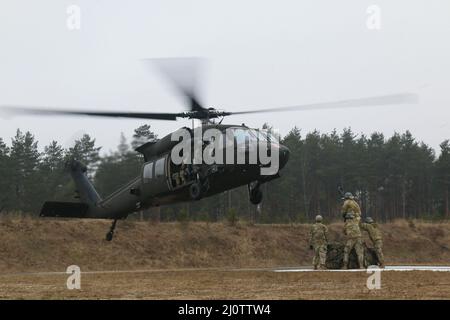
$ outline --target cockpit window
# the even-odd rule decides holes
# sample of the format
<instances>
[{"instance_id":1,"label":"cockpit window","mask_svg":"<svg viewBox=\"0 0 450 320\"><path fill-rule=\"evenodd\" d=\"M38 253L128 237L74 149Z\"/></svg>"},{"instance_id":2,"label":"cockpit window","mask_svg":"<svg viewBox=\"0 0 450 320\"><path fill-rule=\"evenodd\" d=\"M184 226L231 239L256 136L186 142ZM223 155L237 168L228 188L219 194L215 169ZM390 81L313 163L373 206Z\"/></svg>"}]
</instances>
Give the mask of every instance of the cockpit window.
<instances>
[{"instance_id":1,"label":"cockpit window","mask_svg":"<svg viewBox=\"0 0 450 320\"><path fill-rule=\"evenodd\" d=\"M256 133L254 134L259 134L259 139L261 140L265 140L269 142L276 143L277 139L274 136L270 131L263 130L259 130L251 129Z\"/></svg>"},{"instance_id":2,"label":"cockpit window","mask_svg":"<svg viewBox=\"0 0 450 320\"><path fill-rule=\"evenodd\" d=\"M245 143L246 140L251 141L257 141L257 134L251 130L246 128L233 128L233 134L237 144L241 144Z\"/></svg>"},{"instance_id":3,"label":"cockpit window","mask_svg":"<svg viewBox=\"0 0 450 320\"><path fill-rule=\"evenodd\" d=\"M273 134L268 131L264 130L253 129L242 127L238 127L234 128L235 127L231 128L234 139L235 138L237 145L245 143L246 139L248 139L249 143L252 142L261 142L266 141L270 143L276 143L277 141L273 135Z\"/></svg>"}]
</instances>

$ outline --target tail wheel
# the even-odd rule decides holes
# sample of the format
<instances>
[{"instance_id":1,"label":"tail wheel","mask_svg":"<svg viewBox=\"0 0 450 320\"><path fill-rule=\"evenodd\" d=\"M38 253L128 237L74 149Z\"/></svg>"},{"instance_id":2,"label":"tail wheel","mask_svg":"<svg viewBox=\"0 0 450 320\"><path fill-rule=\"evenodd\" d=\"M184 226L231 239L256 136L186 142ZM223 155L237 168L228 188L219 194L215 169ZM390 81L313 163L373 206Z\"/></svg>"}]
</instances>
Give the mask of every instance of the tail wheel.
<instances>
[{"instance_id":1,"label":"tail wheel","mask_svg":"<svg viewBox=\"0 0 450 320\"><path fill-rule=\"evenodd\" d=\"M198 182L194 182L189 186L189 190L190 196L193 200L199 200L202 196L202 188L200 183Z\"/></svg>"},{"instance_id":2,"label":"tail wheel","mask_svg":"<svg viewBox=\"0 0 450 320\"><path fill-rule=\"evenodd\" d=\"M109 231L106 235L106 240L108 241L112 241L114 233L112 232L114 231Z\"/></svg>"}]
</instances>

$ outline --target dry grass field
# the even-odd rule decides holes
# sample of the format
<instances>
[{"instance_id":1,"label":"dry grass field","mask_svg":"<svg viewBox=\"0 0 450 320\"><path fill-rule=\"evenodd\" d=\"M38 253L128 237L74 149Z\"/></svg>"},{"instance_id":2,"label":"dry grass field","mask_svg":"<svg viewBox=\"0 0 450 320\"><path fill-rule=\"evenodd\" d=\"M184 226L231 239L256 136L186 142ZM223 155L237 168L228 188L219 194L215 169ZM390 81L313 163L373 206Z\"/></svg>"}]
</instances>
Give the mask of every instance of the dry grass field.
<instances>
[{"instance_id":1,"label":"dry grass field","mask_svg":"<svg viewBox=\"0 0 450 320\"><path fill-rule=\"evenodd\" d=\"M369 291L366 287L367 274L363 272L323 272L277 273L270 270L279 267L308 266L312 257L307 245L309 225L240 225L233 227L220 223L192 223L186 224L170 223L152 224L148 222L119 221L115 240L107 243L103 237L110 225L105 221L71 220L47 220L23 218L18 219L1 219L0 224L0 298L5 299L56 299L60 298L91 299L117 298L122 299L204 299L216 298L232 299L357 299L450 298L450 272L414 271L407 272L387 271L382 273L382 289ZM398 221L382 226L385 238L385 251L387 264L408 264L441 265L450 264L450 224ZM81 290L67 290L65 269L72 264L79 265L83 273ZM334 240L341 239L342 223L330 224L330 237Z\"/></svg>"},{"instance_id":2,"label":"dry grass field","mask_svg":"<svg viewBox=\"0 0 450 320\"><path fill-rule=\"evenodd\" d=\"M381 290L368 290L366 284L368 275L364 272L286 272L280 273L269 271L193 270L179 270L175 271L160 271L81 274L81 290L68 290L66 286L67 274L36 274L0 276L0 299L450 299L450 272L414 271L407 272L389 271L381 272Z\"/></svg>"}]
</instances>

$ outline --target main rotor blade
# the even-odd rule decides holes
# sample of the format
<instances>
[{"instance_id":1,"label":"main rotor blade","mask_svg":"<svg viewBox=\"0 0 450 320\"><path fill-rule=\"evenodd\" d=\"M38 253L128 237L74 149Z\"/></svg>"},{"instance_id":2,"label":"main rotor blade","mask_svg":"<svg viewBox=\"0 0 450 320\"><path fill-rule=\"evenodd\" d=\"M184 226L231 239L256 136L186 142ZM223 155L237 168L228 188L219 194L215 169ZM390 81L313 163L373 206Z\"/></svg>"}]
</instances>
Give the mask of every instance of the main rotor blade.
<instances>
[{"instance_id":1,"label":"main rotor blade","mask_svg":"<svg viewBox=\"0 0 450 320\"><path fill-rule=\"evenodd\" d=\"M144 59L143 61L150 66L156 67L172 84L178 92L179 92L188 100L190 111L204 111L205 109L202 105L199 98L200 92L200 88L202 77L201 72L205 61L203 59L195 57L187 57L183 58L170 58Z\"/></svg>"},{"instance_id":2,"label":"main rotor blade","mask_svg":"<svg viewBox=\"0 0 450 320\"><path fill-rule=\"evenodd\" d=\"M4 110L9 115L18 115L22 114L37 115L70 115L75 116L84 115L88 116L109 117L131 118L144 119L167 120L176 120L177 117L183 117L183 113L166 113L134 112L91 111L55 109L36 107L38 108L31 108L20 106L0 106L0 111Z\"/></svg>"},{"instance_id":3,"label":"main rotor blade","mask_svg":"<svg viewBox=\"0 0 450 320\"><path fill-rule=\"evenodd\" d=\"M301 111L312 110L330 109L351 108L366 107L387 105L406 104L418 103L418 95L413 93L404 93L402 94L396 94L381 96L377 96L365 98L353 99L338 101L334 102L318 103L309 104L276 108L269 108L265 109L231 112L224 112L228 115L234 115L247 114L271 112Z\"/></svg>"}]
</instances>

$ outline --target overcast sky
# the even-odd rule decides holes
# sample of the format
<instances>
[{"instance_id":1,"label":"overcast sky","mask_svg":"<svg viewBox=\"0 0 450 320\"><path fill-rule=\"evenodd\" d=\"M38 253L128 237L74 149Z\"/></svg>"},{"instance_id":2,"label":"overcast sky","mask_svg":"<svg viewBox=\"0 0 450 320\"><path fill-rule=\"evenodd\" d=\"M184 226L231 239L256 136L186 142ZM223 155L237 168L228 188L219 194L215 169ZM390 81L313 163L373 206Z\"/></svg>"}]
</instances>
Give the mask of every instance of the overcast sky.
<instances>
[{"instance_id":1,"label":"overcast sky","mask_svg":"<svg viewBox=\"0 0 450 320\"><path fill-rule=\"evenodd\" d=\"M143 67L142 59L148 58L193 56L207 58L208 66L205 73L204 100L207 105L231 111L246 109L284 106L414 91L420 95L420 104L389 107L280 113L229 117L224 122L259 127L267 121L284 135L295 125L305 133L317 129L323 132L350 127L357 133L379 131L389 136L394 132L411 131L414 136L437 149L440 142L450 137L450 0L395 1L335 0L294 1L228 0L150 0L136 1L88 0L1 0L0 5L0 104L95 108L104 110L170 112L183 111L186 106L162 76ZM134 128L147 122L135 120L77 117L16 117L11 119L0 118L0 136L8 143L18 127L33 132L42 146L54 139L66 146L83 132L91 134L106 151L116 148L121 131L130 138ZM174 122L148 121L160 137L182 126L191 124L187 119ZM67 27L67 7L77 5L81 10L80 30L72 30ZM381 30L367 28L368 8L371 4L380 7Z\"/></svg>"}]
</instances>

